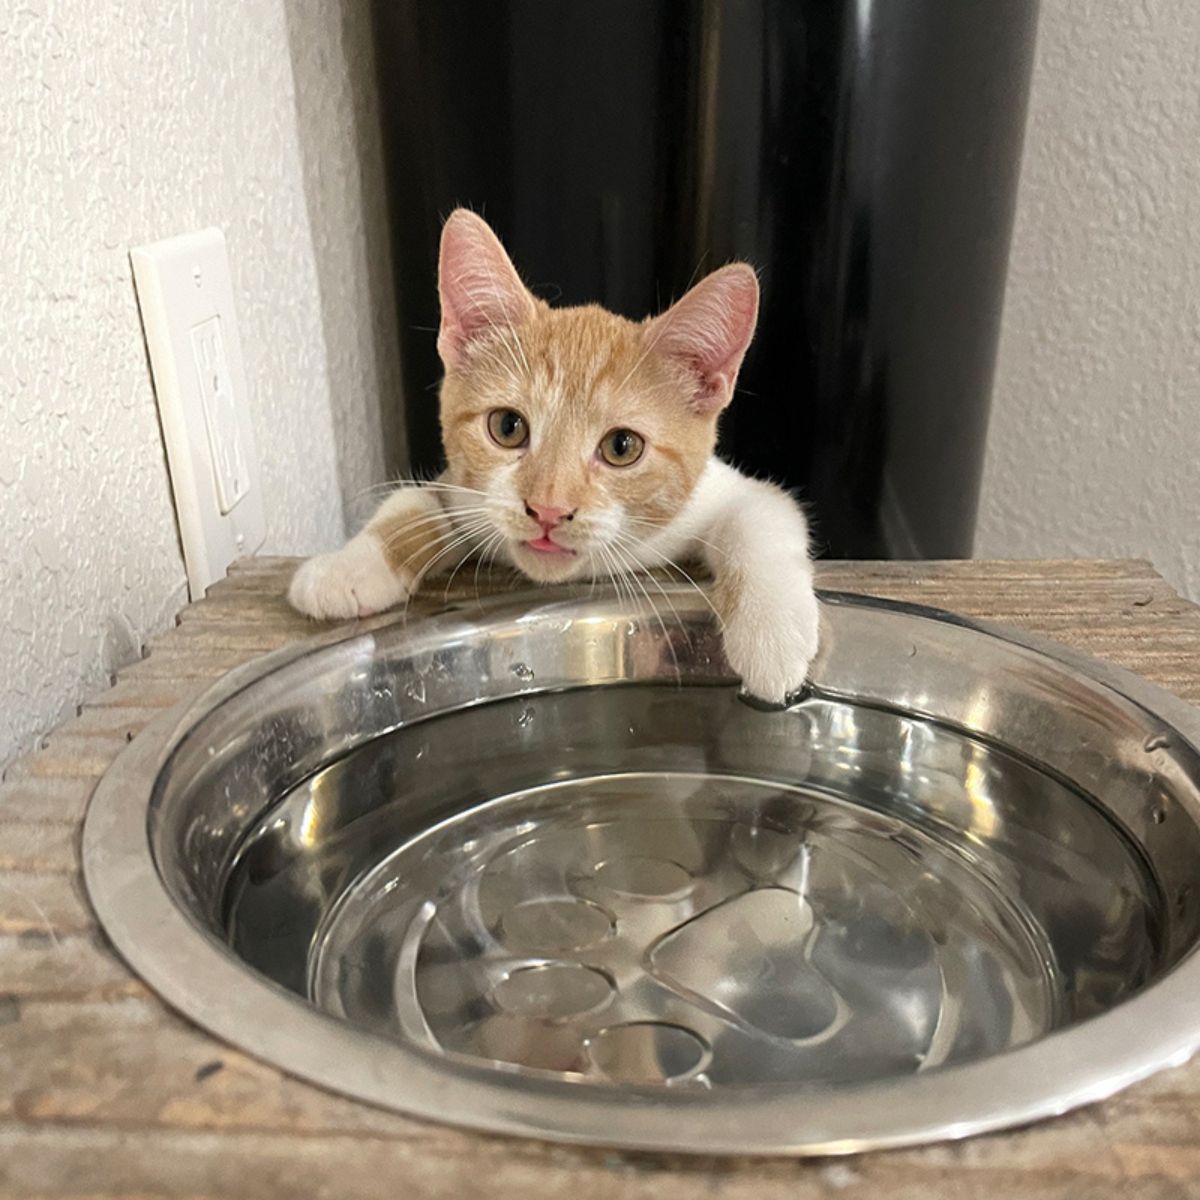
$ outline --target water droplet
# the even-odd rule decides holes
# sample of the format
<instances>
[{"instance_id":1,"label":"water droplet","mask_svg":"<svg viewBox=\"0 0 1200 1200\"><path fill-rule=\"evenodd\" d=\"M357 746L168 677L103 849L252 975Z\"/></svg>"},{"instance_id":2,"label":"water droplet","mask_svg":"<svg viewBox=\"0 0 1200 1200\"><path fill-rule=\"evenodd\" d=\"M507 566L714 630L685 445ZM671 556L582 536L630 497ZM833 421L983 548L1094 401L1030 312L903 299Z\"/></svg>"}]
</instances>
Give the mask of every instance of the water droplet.
<instances>
[{"instance_id":1,"label":"water droplet","mask_svg":"<svg viewBox=\"0 0 1200 1200\"><path fill-rule=\"evenodd\" d=\"M529 707L525 707L521 712L517 719L517 725L522 728L528 728L533 724L535 716L534 710Z\"/></svg>"},{"instance_id":2,"label":"water droplet","mask_svg":"<svg viewBox=\"0 0 1200 1200\"><path fill-rule=\"evenodd\" d=\"M633 635L637 633L638 629L638 625L636 621L629 621L626 628L627 635Z\"/></svg>"},{"instance_id":3,"label":"water droplet","mask_svg":"<svg viewBox=\"0 0 1200 1200\"><path fill-rule=\"evenodd\" d=\"M1153 734L1147 736L1143 743L1143 747L1146 752L1152 752L1156 750L1165 749L1169 746L1169 738L1164 734Z\"/></svg>"},{"instance_id":4,"label":"water droplet","mask_svg":"<svg viewBox=\"0 0 1200 1200\"><path fill-rule=\"evenodd\" d=\"M1151 819L1154 825L1160 825L1164 823L1166 818L1166 812L1162 807L1156 806L1151 812Z\"/></svg>"},{"instance_id":5,"label":"water droplet","mask_svg":"<svg viewBox=\"0 0 1200 1200\"><path fill-rule=\"evenodd\" d=\"M426 696L426 686L423 678L419 676L415 679L410 681L405 685L404 692L407 697L417 703L424 703Z\"/></svg>"},{"instance_id":6,"label":"water droplet","mask_svg":"<svg viewBox=\"0 0 1200 1200\"><path fill-rule=\"evenodd\" d=\"M907 653L909 657L914 657L918 654L917 646L911 643Z\"/></svg>"},{"instance_id":7,"label":"water droplet","mask_svg":"<svg viewBox=\"0 0 1200 1200\"><path fill-rule=\"evenodd\" d=\"M524 682L531 682L535 677L535 673L528 665L522 662L518 662L510 668L512 674Z\"/></svg>"},{"instance_id":8,"label":"water droplet","mask_svg":"<svg viewBox=\"0 0 1200 1200\"><path fill-rule=\"evenodd\" d=\"M210 757L214 757L216 753L216 748L210 745L207 749L207 755Z\"/></svg>"}]
</instances>

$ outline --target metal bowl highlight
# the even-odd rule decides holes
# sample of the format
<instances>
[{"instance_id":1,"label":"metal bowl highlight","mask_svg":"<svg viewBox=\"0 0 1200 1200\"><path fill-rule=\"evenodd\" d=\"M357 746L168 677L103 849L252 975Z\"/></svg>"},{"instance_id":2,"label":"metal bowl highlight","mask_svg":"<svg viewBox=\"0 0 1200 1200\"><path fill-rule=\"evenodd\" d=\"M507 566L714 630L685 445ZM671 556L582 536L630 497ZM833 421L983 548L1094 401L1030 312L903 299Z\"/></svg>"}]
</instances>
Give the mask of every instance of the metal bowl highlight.
<instances>
[{"instance_id":1,"label":"metal bowl highlight","mask_svg":"<svg viewBox=\"0 0 1200 1200\"><path fill-rule=\"evenodd\" d=\"M1198 713L1140 679L1043 642L924 609L847 595L824 596L825 635L809 694L785 710L763 711L740 698L703 599L679 589L670 620L580 591L501 599L405 625L390 619L269 656L228 675L182 716L169 715L138 738L99 785L83 833L87 888L112 941L153 988L207 1029L297 1075L380 1106L476 1128L629 1148L711 1153L835 1153L959 1136L1059 1113L1188 1057L1200 1043L1200 770Z\"/></svg>"}]
</instances>

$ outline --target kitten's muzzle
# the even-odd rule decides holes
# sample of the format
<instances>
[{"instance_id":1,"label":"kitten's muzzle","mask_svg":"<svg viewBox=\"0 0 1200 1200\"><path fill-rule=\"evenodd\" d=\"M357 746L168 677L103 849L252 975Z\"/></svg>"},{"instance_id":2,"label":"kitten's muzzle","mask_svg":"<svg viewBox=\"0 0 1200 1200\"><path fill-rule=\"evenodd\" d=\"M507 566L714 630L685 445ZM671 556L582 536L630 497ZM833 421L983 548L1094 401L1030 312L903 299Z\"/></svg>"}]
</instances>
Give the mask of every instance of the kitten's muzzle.
<instances>
[{"instance_id":1,"label":"kitten's muzzle","mask_svg":"<svg viewBox=\"0 0 1200 1200\"><path fill-rule=\"evenodd\" d=\"M534 538L523 539L522 546L541 555L565 555L574 556L577 551L554 540L552 531L573 519L576 510L572 510L525 501L524 505L526 515L537 523L541 533Z\"/></svg>"}]
</instances>

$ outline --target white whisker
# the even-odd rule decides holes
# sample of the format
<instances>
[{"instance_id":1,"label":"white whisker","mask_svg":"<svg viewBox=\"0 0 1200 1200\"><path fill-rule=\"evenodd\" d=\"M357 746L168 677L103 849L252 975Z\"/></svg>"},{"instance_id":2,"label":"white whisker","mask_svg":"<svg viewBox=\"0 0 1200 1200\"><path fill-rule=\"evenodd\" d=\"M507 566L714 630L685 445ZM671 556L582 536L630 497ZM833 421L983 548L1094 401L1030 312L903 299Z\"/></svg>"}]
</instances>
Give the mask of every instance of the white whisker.
<instances>
[{"instance_id":1,"label":"white whisker","mask_svg":"<svg viewBox=\"0 0 1200 1200\"><path fill-rule=\"evenodd\" d=\"M625 562L634 569L626 569L626 578L639 588L658 623L663 641L671 656L677 681L682 678L676 653L665 623L644 584L636 565L615 541L611 546L612 551L618 556L618 561ZM675 612L675 618L678 623L678 614Z\"/></svg>"},{"instance_id":2,"label":"white whisker","mask_svg":"<svg viewBox=\"0 0 1200 1200\"><path fill-rule=\"evenodd\" d=\"M656 556L666 568L675 572L694 589L723 627L723 621L705 590L676 561L650 545L641 539L634 539L640 548ZM617 535L632 539L633 535Z\"/></svg>"}]
</instances>

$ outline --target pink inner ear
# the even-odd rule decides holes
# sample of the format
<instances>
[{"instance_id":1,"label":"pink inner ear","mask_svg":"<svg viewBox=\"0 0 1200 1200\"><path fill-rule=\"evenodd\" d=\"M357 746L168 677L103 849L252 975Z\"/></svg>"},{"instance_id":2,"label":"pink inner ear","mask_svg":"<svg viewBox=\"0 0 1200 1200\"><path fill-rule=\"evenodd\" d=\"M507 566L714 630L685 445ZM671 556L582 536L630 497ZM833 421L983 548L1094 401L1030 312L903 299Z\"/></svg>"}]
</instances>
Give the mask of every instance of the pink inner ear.
<instances>
[{"instance_id":1,"label":"pink inner ear","mask_svg":"<svg viewBox=\"0 0 1200 1200\"><path fill-rule=\"evenodd\" d=\"M746 264L738 263L722 268L705 278L663 314L648 324L647 335L658 352L684 365L696 377L697 389L691 406L699 413L712 413L728 405L745 352L752 338L757 317L759 290L754 270Z\"/></svg>"},{"instance_id":2,"label":"pink inner ear","mask_svg":"<svg viewBox=\"0 0 1200 1200\"><path fill-rule=\"evenodd\" d=\"M457 365L470 341L483 335L505 330L527 321L533 315L535 303L498 239L486 222L468 210L458 209L449 217L443 230L439 258L439 292L441 303L441 322L438 339L438 352L446 366Z\"/></svg>"}]
</instances>

